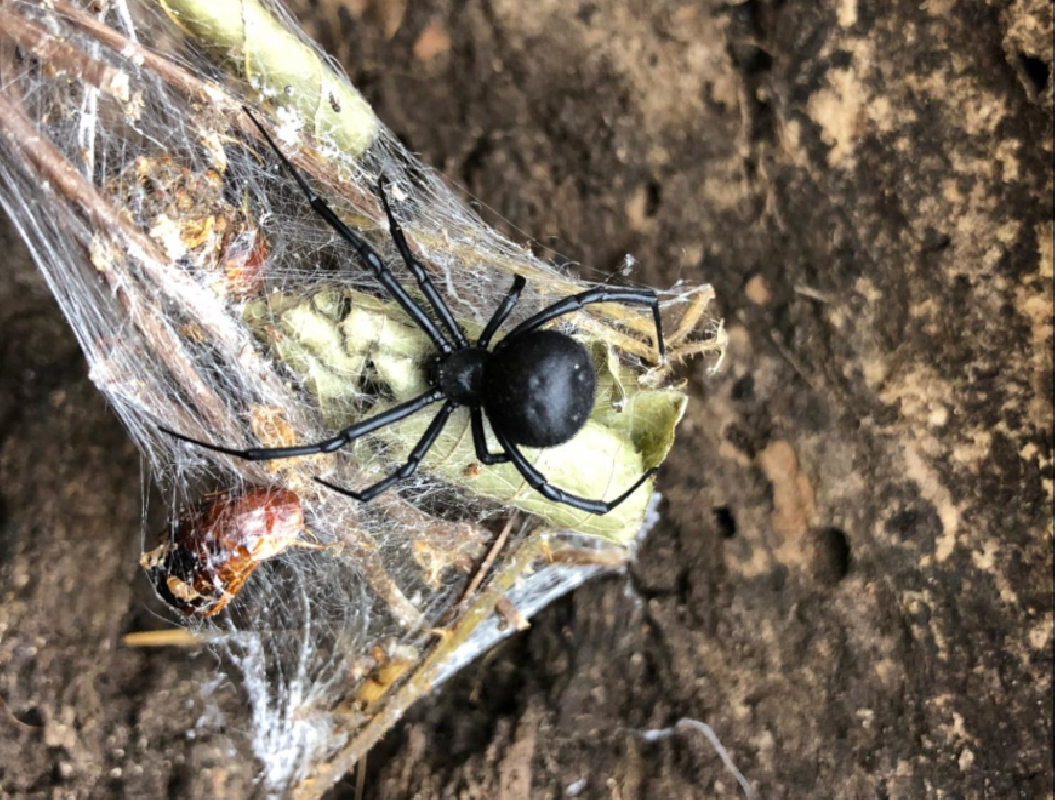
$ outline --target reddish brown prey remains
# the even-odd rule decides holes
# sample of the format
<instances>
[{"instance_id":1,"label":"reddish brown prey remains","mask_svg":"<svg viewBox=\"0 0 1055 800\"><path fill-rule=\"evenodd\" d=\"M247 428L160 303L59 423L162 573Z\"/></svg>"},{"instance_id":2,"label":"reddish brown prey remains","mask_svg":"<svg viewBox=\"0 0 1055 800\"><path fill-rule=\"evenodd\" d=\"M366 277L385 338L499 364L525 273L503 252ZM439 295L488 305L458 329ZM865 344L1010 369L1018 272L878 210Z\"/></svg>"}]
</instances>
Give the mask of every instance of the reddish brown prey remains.
<instances>
[{"instance_id":1,"label":"reddish brown prey remains","mask_svg":"<svg viewBox=\"0 0 1055 800\"><path fill-rule=\"evenodd\" d=\"M140 562L159 596L173 608L188 615L197 613L207 617L219 613L238 592L259 564L278 555L298 542L304 530L304 517L299 497L288 490L256 487L243 492L211 494L199 505L185 509L166 532L157 548L142 555Z\"/></svg>"},{"instance_id":2,"label":"reddish brown prey remains","mask_svg":"<svg viewBox=\"0 0 1055 800\"><path fill-rule=\"evenodd\" d=\"M541 327L546 323L591 304L611 302L650 307L655 321L657 351L665 355L658 299L653 289L596 288L559 300L519 324L491 350L490 341L512 311L526 282L518 275L477 341L471 344L419 262L415 260L387 199L385 176L379 179L378 192L388 219L391 235L401 256L446 333L427 314L407 292L370 244L345 224L301 176L248 109L244 110L302 191L311 206L353 249L419 328L429 336L438 351L428 374L430 390L314 444L288 447L235 449L204 442L164 428L164 432L186 442L244 460L260 461L333 452L360 437L401 420L435 403L444 403L399 470L358 492L315 478L319 483L364 503L413 474L457 407L470 408L472 433L477 457L485 466L511 462L528 484L549 500L596 514L605 514L623 502L657 470L648 470L628 489L611 501L584 498L551 485L520 451L519 445L544 449L569 441L585 424L593 408L596 388L592 363L584 347L571 336ZM488 452L483 422L485 412L503 452Z\"/></svg>"}]
</instances>

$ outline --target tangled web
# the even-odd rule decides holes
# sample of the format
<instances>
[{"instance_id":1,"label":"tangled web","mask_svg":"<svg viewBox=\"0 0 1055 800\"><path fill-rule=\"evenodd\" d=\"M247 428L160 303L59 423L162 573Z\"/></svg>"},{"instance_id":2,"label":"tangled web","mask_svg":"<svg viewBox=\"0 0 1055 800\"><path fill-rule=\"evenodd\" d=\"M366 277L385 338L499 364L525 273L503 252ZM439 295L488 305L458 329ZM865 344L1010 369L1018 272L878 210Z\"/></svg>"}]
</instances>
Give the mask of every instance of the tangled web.
<instances>
[{"instance_id":1,"label":"tangled web","mask_svg":"<svg viewBox=\"0 0 1055 800\"><path fill-rule=\"evenodd\" d=\"M231 447L280 446L319 440L420 390L431 346L332 229L316 216L241 110L247 104L318 192L404 276L375 191L379 176L387 175L394 207L415 252L468 332L482 328L518 273L529 281L512 322L587 286L497 235L391 136L333 63L304 36L282 7L245 0L120 0L82 4L10 2L0 8L0 202L17 225L80 343L95 381L143 453L170 523L159 545L148 531L143 564L172 616L238 667L252 705L252 743L267 787L315 796L341 776L409 705L558 595L625 560L650 508L650 485L606 517L596 517L539 499L512 469L476 465L464 413L458 411L421 470L396 490L363 505L317 485L316 476L353 488L372 483L403 459L429 420L414 419L328 455L252 464L181 443L159 431L160 425ZM655 360L647 314L606 306L560 323L588 346L598 374L599 400L589 426L568 445L530 455L551 481L589 497L613 496L667 454L685 397ZM703 285L663 293L664 316L682 315L669 338L672 362L698 352L721 358L722 328L706 316L711 290Z\"/></svg>"}]
</instances>

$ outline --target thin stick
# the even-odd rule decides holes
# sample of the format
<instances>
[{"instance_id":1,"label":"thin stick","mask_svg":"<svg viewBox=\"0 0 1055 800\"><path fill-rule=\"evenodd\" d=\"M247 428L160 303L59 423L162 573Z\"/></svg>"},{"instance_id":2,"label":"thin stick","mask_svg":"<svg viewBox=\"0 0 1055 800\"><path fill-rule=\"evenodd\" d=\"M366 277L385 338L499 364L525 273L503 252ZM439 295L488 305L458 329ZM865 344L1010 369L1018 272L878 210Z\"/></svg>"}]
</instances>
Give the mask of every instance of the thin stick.
<instances>
[{"instance_id":1,"label":"thin stick","mask_svg":"<svg viewBox=\"0 0 1055 800\"><path fill-rule=\"evenodd\" d=\"M471 581L467 586L461 597L453 609L454 619L459 614L462 608L473 596L485 578L496 558L504 546L518 515L514 512L509 518L487 553L485 558L476 571Z\"/></svg>"},{"instance_id":2,"label":"thin stick","mask_svg":"<svg viewBox=\"0 0 1055 800\"><path fill-rule=\"evenodd\" d=\"M127 74L104 63L62 41L45 31L29 23L5 6L0 6L0 30L15 42L36 55L49 66L64 65L86 83L122 101L127 101L129 82Z\"/></svg>"},{"instance_id":3,"label":"thin stick","mask_svg":"<svg viewBox=\"0 0 1055 800\"><path fill-rule=\"evenodd\" d=\"M82 208L98 229L116 232L130 245L129 252L149 273L165 260L151 242L129 228L122 216L116 213L96 191L94 186L69 163L62 154L42 136L18 108L0 95L0 116L5 120L0 132L14 149L19 150L62 195ZM101 272L114 289L118 300L128 311L131 319L140 327L146 340L151 343L155 353L174 376L178 376L200 411L217 428L222 429L225 424L224 406L217 395L205 384L195 370L181 343L158 321L163 318L159 311L147 309L138 295L126 290L128 283L134 284L130 275L121 276L120 280L107 269Z\"/></svg>"},{"instance_id":4,"label":"thin stick","mask_svg":"<svg viewBox=\"0 0 1055 800\"><path fill-rule=\"evenodd\" d=\"M630 552L624 548L600 550L570 547L552 551L548 557L548 562L552 564L596 567L606 569L619 569L625 567L632 558Z\"/></svg>"},{"instance_id":5,"label":"thin stick","mask_svg":"<svg viewBox=\"0 0 1055 800\"><path fill-rule=\"evenodd\" d=\"M356 800L363 800L365 795L365 791L367 772L367 757L365 754L360 761L356 765L356 792L355 796Z\"/></svg>"},{"instance_id":6,"label":"thin stick","mask_svg":"<svg viewBox=\"0 0 1055 800\"><path fill-rule=\"evenodd\" d=\"M204 81L146 47L131 40L83 10L64 0L53 0L50 4L57 13L79 29L93 37L100 43L138 64L188 95L209 101L211 105L218 105L231 112L239 108L241 104L231 98L219 84Z\"/></svg>"},{"instance_id":7,"label":"thin stick","mask_svg":"<svg viewBox=\"0 0 1055 800\"><path fill-rule=\"evenodd\" d=\"M495 574L491 582L446 636L441 638L411 677L397 690L376 716L360 730L358 734L328 762L318 767L314 776L303 781L294 791L294 800L317 800L342 778L401 717L418 698L426 694L448 660L467 641L474 630L493 613L497 604L514 585L518 577L527 572L535 561L544 555L548 536L536 534L526 539L502 569Z\"/></svg>"},{"instance_id":8,"label":"thin stick","mask_svg":"<svg viewBox=\"0 0 1055 800\"><path fill-rule=\"evenodd\" d=\"M402 627L409 631L417 631L424 627L425 621L421 613L411 602L388 573L382 560L374 549L364 546L354 547L354 555L366 581L371 587L386 603L390 611Z\"/></svg>"},{"instance_id":9,"label":"thin stick","mask_svg":"<svg viewBox=\"0 0 1055 800\"><path fill-rule=\"evenodd\" d=\"M137 648L158 647L200 647L217 640L223 638L223 634L214 634L204 631L197 631L184 628L169 629L149 631L139 631L128 633L121 638L122 644L127 647Z\"/></svg>"}]
</instances>

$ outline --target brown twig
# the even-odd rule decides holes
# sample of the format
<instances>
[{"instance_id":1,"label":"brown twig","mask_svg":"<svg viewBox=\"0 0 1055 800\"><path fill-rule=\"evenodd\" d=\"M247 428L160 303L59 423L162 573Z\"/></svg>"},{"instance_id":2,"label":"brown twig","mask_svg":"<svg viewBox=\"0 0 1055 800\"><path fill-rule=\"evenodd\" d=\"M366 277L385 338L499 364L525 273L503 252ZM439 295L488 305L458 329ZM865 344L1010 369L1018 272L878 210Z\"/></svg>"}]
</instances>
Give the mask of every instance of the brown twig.
<instances>
[{"instance_id":1,"label":"brown twig","mask_svg":"<svg viewBox=\"0 0 1055 800\"><path fill-rule=\"evenodd\" d=\"M630 561L633 556L625 549L592 549L569 547L551 551L548 555L548 563L573 566L588 566L606 569L619 569L625 567Z\"/></svg>"},{"instance_id":2,"label":"brown twig","mask_svg":"<svg viewBox=\"0 0 1055 800\"><path fill-rule=\"evenodd\" d=\"M389 574L376 549L362 543L352 546L351 551L364 578L373 590L388 606L389 610L403 629L410 631L418 631L424 627L425 620L421 613L411 602Z\"/></svg>"},{"instance_id":3,"label":"brown twig","mask_svg":"<svg viewBox=\"0 0 1055 800\"><path fill-rule=\"evenodd\" d=\"M64 0L53 0L49 5L61 16L74 26L109 48L161 78L168 84L189 96L208 101L211 105L219 105L231 113L241 107L219 84L204 81L148 48L133 41L78 7Z\"/></svg>"},{"instance_id":4,"label":"brown twig","mask_svg":"<svg viewBox=\"0 0 1055 800\"><path fill-rule=\"evenodd\" d=\"M68 200L81 208L98 230L106 230L119 235L128 246L129 251L148 271L162 261L163 257L152 242L130 228L126 222L97 192L92 184L66 160L63 154L41 135L24 114L4 96L0 96L0 116L5 120L0 132L12 148L21 152L47 182ZM158 320L163 318L158 308L146 308L139 292L129 292L126 287L134 281L129 274L117 275L107 269L101 273L115 292L116 297L143 334L156 355L173 375L178 377L204 417L222 430L224 424L223 403L198 375L178 338Z\"/></svg>"},{"instance_id":5,"label":"brown twig","mask_svg":"<svg viewBox=\"0 0 1055 800\"><path fill-rule=\"evenodd\" d=\"M23 48L39 57L43 62L52 66L61 65L67 67L83 81L124 102L128 99L128 77L126 73L99 61L27 22L4 5L0 5L0 30Z\"/></svg>"},{"instance_id":6,"label":"brown twig","mask_svg":"<svg viewBox=\"0 0 1055 800\"><path fill-rule=\"evenodd\" d=\"M427 693L447 662L458 648L467 642L473 631L494 612L495 607L521 576L529 571L536 560L543 556L546 546L546 536L536 534L524 540L513 555L494 576L488 586L469 607L459 621L423 660L418 668L385 704L383 708L328 762L318 767L314 775L297 786L294 792L294 800L315 800L323 796L402 716L417 699Z\"/></svg>"},{"instance_id":7,"label":"brown twig","mask_svg":"<svg viewBox=\"0 0 1055 800\"><path fill-rule=\"evenodd\" d=\"M465 605L474 595L485 578L496 558L503 548L516 521L518 515L514 512L506 522L498 536L490 548L484 560L476 570L472 579L453 608L451 618L456 619Z\"/></svg>"}]
</instances>

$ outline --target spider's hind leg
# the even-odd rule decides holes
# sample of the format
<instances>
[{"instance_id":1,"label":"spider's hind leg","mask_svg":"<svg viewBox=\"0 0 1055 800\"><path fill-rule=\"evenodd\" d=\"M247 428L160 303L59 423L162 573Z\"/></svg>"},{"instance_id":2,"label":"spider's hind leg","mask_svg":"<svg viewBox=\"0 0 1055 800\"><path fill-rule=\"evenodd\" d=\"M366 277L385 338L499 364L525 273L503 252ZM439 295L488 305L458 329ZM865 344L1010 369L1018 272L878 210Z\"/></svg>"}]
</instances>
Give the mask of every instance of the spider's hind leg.
<instances>
[{"instance_id":1,"label":"spider's hind leg","mask_svg":"<svg viewBox=\"0 0 1055 800\"><path fill-rule=\"evenodd\" d=\"M626 500L633 494L649 479L657 473L658 468L654 467L648 470L628 489L614 499L609 501L586 498L571 493L554 486L530 463L519 449L499 432L495 432L500 442L517 470L529 485L548 500L598 515L607 514Z\"/></svg>"}]
</instances>

